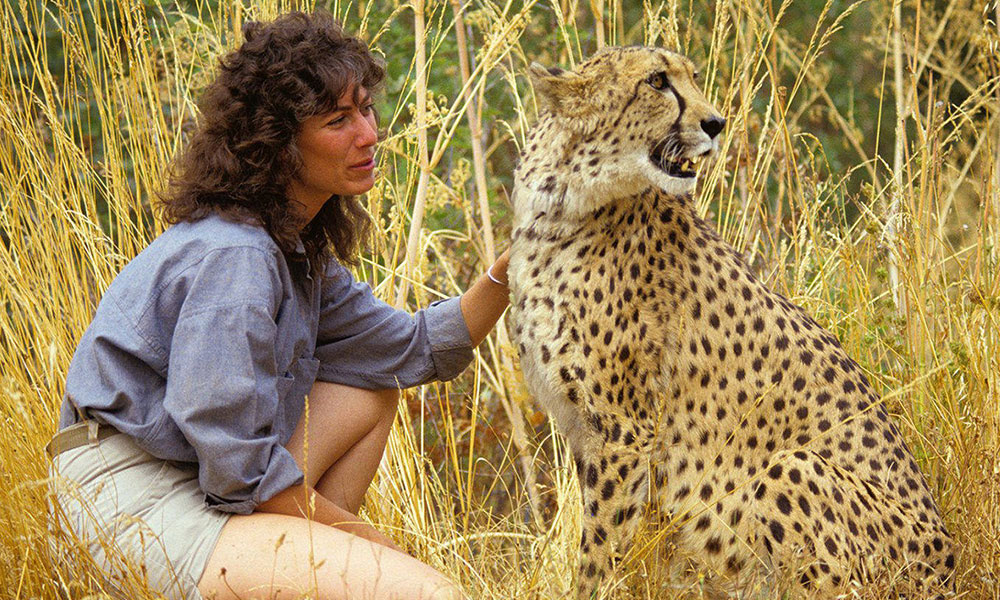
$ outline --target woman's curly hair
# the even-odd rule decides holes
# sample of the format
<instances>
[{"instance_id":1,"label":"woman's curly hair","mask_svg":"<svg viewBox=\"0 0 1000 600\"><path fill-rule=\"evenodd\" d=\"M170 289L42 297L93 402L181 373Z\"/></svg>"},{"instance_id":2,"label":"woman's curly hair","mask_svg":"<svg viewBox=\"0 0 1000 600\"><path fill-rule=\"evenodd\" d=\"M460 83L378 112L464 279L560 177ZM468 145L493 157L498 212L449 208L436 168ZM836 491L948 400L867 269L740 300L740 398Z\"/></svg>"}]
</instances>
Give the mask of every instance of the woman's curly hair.
<instances>
[{"instance_id":1,"label":"woman's curly hair","mask_svg":"<svg viewBox=\"0 0 1000 600\"><path fill-rule=\"evenodd\" d=\"M302 223L293 212L286 191L303 166L294 140L304 119L332 110L343 93L355 84L355 102L360 102L361 87L373 93L385 77L384 66L360 39L345 34L340 24L325 10L311 13L291 12L267 23L251 22L243 26L244 44L221 59L217 75L199 100L201 119L187 146L172 166L169 187L159 202L163 217L169 223L198 220L213 213L262 225L286 255L292 257L300 237L313 274L323 273L331 250L340 261L352 264L357 262L357 249L371 222L356 198L333 196L299 234Z\"/></svg>"}]
</instances>

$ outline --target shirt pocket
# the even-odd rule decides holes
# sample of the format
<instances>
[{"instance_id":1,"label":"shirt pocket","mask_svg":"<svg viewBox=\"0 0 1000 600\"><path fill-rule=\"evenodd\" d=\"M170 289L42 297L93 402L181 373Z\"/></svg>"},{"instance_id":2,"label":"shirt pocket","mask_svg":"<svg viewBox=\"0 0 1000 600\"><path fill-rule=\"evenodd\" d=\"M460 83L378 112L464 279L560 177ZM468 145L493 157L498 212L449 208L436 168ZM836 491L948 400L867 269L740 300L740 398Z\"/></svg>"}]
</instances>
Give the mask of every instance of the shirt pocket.
<instances>
[{"instance_id":1,"label":"shirt pocket","mask_svg":"<svg viewBox=\"0 0 1000 600\"><path fill-rule=\"evenodd\" d=\"M320 361L312 357L300 357L292 362L284 374L277 381L278 403L278 409L276 419L275 430L284 444L289 439L302 413L305 397L309 392L315 381L319 370Z\"/></svg>"},{"instance_id":2,"label":"shirt pocket","mask_svg":"<svg viewBox=\"0 0 1000 600\"><path fill-rule=\"evenodd\" d=\"M305 396L315 381L319 369L320 361L312 357L301 357L292 361L283 375L277 380L278 399L285 399L291 394Z\"/></svg>"}]
</instances>

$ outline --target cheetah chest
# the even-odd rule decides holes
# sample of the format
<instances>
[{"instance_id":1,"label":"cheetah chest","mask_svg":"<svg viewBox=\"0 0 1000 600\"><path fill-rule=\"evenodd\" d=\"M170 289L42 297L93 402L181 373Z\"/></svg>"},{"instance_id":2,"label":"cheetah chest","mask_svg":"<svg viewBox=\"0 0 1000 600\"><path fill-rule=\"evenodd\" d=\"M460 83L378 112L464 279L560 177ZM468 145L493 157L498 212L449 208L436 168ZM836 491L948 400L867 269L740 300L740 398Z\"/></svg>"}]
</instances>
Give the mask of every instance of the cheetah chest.
<instances>
[{"instance_id":1,"label":"cheetah chest","mask_svg":"<svg viewBox=\"0 0 1000 600\"><path fill-rule=\"evenodd\" d=\"M570 229L547 222L544 214L515 231L510 268L513 295L512 320L528 386L572 442L577 437L614 428L614 422L634 424L638 433L661 412L661 400L669 367L663 358L672 354L667 314L677 306L666 291L672 268L663 244L668 235L663 231L655 199L651 202L641 202L638 209L628 213L612 207L598 211L586 223Z\"/></svg>"}]
</instances>

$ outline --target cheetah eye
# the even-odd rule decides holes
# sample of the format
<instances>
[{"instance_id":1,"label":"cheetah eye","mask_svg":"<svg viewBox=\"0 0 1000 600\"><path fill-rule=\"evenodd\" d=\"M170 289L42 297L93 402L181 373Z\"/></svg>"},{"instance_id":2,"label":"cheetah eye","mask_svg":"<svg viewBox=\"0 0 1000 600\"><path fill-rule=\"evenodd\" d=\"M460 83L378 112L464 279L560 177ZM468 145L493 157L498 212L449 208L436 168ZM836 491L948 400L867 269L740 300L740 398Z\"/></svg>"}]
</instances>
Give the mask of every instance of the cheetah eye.
<instances>
[{"instance_id":1,"label":"cheetah eye","mask_svg":"<svg viewBox=\"0 0 1000 600\"><path fill-rule=\"evenodd\" d=\"M696 82L700 80L701 78L701 73L698 71L694 71L692 75L693 80Z\"/></svg>"},{"instance_id":2,"label":"cheetah eye","mask_svg":"<svg viewBox=\"0 0 1000 600\"><path fill-rule=\"evenodd\" d=\"M659 91L667 90L670 86L670 84L666 72L661 71L653 74L648 77L646 81L650 86Z\"/></svg>"}]
</instances>

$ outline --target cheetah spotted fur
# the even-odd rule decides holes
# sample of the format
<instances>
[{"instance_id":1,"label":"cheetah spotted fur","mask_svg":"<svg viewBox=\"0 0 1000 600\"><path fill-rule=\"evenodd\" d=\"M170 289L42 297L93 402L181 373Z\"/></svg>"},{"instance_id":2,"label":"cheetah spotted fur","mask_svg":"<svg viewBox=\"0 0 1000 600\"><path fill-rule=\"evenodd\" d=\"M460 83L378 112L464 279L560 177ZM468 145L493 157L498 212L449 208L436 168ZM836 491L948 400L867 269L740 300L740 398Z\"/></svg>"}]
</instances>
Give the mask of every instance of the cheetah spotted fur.
<instances>
[{"instance_id":1,"label":"cheetah spotted fur","mask_svg":"<svg viewBox=\"0 0 1000 600\"><path fill-rule=\"evenodd\" d=\"M565 435L575 459L584 502L578 596L591 596L628 544L645 502L653 499L675 522L672 540L723 581L737 587L750 576L790 575L815 590L831 592L888 570L925 591L948 583L954 568L952 542L922 474L870 383L836 340L799 307L759 282L738 253L693 210L694 168L686 161L714 153L724 121L697 88L693 64L682 56L657 48L606 48L572 72L532 65L531 74L541 108L517 169L514 196L515 219L509 272L512 294L511 320L528 386Z\"/></svg>"}]
</instances>

